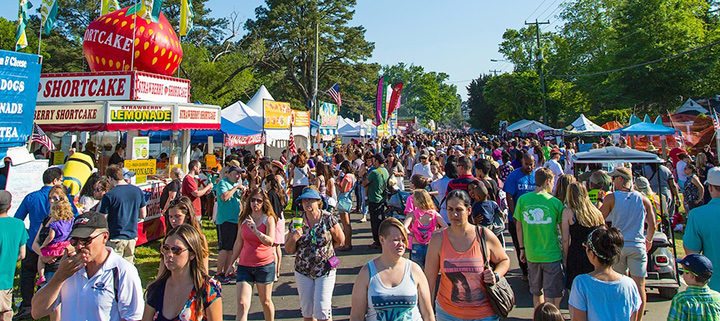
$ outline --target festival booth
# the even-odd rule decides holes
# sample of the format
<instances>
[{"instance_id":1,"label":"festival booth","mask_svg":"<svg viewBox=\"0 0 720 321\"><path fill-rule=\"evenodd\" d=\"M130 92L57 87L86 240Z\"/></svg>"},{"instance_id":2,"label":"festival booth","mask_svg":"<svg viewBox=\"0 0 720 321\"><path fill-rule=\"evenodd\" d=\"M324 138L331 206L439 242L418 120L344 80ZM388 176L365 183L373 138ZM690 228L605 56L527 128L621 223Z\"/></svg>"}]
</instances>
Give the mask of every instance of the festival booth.
<instances>
[{"instance_id":1,"label":"festival booth","mask_svg":"<svg viewBox=\"0 0 720 321\"><path fill-rule=\"evenodd\" d=\"M649 116L645 115L644 120L641 121L637 116L632 115L630 121L630 125L623 128L612 131L613 134L618 134L624 136L630 136L630 146L636 149L645 150L649 147L649 143L652 142L654 146L662 146L664 155L668 148L673 148L681 146L676 137L681 138L678 131L672 127L668 127L663 125L661 117L658 116L654 122L651 121Z\"/></svg>"},{"instance_id":2,"label":"festival booth","mask_svg":"<svg viewBox=\"0 0 720 321\"><path fill-rule=\"evenodd\" d=\"M582 113L575 121L568 126L566 133L567 135L582 136L589 136L604 135L609 133L609 131L586 118Z\"/></svg>"},{"instance_id":3,"label":"festival booth","mask_svg":"<svg viewBox=\"0 0 720 321\"><path fill-rule=\"evenodd\" d=\"M343 144L346 144L350 142L354 139L363 138L361 127L361 123L357 123L350 119L342 118L344 117L339 117L338 124L338 129L337 133L340 137Z\"/></svg>"},{"instance_id":4,"label":"festival booth","mask_svg":"<svg viewBox=\"0 0 720 321\"><path fill-rule=\"evenodd\" d=\"M262 116L263 132L265 136L264 155L275 158L279 158L283 149L287 149L289 145L289 141L291 133L291 127L293 114L289 103L276 101L263 84L254 95L247 103L247 106L256 113ZM260 148L259 144L256 148Z\"/></svg>"},{"instance_id":5,"label":"festival booth","mask_svg":"<svg viewBox=\"0 0 720 321\"><path fill-rule=\"evenodd\" d=\"M310 115L309 111L304 111L292 110L292 128L291 132L293 136L296 148L304 150L309 151L311 138L310 131Z\"/></svg>"},{"instance_id":6,"label":"festival booth","mask_svg":"<svg viewBox=\"0 0 720 321\"><path fill-rule=\"evenodd\" d=\"M545 139L551 136L558 136L562 135L562 131L553 128L537 121L531 120L523 119L507 126L506 131L510 136L521 137L526 137L534 135L541 139Z\"/></svg>"},{"instance_id":7,"label":"festival booth","mask_svg":"<svg viewBox=\"0 0 720 321\"><path fill-rule=\"evenodd\" d=\"M604 129L609 130L607 131L612 131L623 128L624 126L619 122L615 120L604 123L604 124L600 126Z\"/></svg>"},{"instance_id":8,"label":"festival booth","mask_svg":"<svg viewBox=\"0 0 720 321\"><path fill-rule=\"evenodd\" d=\"M663 124L673 128L681 132L685 149L693 154L700 152L706 145L710 145L713 150L716 146L717 135L713 120L715 114L711 112L699 103L689 98L684 104L679 107L673 114L668 113L662 116ZM711 100L704 100L709 105Z\"/></svg>"},{"instance_id":9,"label":"festival booth","mask_svg":"<svg viewBox=\"0 0 720 321\"><path fill-rule=\"evenodd\" d=\"M189 161L192 130L219 130L221 126L221 112L219 106L192 104L190 98L190 80L173 77L182 62L182 47L177 35L165 16L161 12L151 19L131 19L136 16L150 14L139 4L113 11L90 22L83 38L83 53L91 73L54 73L41 75L34 122L46 132L53 132L80 137L81 142L92 142L101 149L92 154L74 153L64 165L65 185L71 188L73 196L82 188L95 166L102 174L115 144L123 139L126 146L124 167L135 175L129 180L144 191L147 205L147 217L138 224L138 245L162 237L166 229L159 202L160 194L167 181L167 170L176 166L186 167ZM157 162L150 153L150 137L141 135L141 131L165 131L172 132L161 144L169 156L169 161ZM55 157L54 162L63 158Z\"/></svg>"}]
</instances>

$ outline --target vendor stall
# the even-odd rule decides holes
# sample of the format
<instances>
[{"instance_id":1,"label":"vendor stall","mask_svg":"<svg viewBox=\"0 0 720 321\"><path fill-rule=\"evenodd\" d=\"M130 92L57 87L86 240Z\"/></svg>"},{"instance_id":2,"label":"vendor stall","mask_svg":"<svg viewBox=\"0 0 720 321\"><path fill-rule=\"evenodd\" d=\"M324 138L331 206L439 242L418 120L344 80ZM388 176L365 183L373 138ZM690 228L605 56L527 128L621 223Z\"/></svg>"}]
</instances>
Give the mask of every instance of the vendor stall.
<instances>
[{"instance_id":1,"label":"vendor stall","mask_svg":"<svg viewBox=\"0 0 720 321\"><path fill-rule=\"evenodd\" d=\"M568 126L567 134L572 135L588 136L601 135L605 135L609 133L608 130L596 124L585 117L582 113L575 121Z\"/></svg>"}]
</instances>

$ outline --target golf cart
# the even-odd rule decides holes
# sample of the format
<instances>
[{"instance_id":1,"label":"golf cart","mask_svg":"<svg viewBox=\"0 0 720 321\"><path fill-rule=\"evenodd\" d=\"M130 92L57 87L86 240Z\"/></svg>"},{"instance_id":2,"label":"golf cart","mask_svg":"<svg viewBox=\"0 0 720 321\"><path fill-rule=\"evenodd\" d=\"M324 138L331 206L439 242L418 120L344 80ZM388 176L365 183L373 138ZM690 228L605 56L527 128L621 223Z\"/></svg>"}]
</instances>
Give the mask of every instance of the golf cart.
<instances>
[{"instance_id":1,"label":"golf cart","mask_svg":"<svg viewBox=\"0 0 720 321\"><path fill-rule=\"evenodd\" d=\"M678 291L680 284L676 259L677 255L673 232L669 218L669 213L664 213L664 206L660 206L660 221L654 235L648 258L646 288L655 288L663 298L671 299ZM589 164L601 164L605 166L619 165L625 163L654 166L656 171L664 161L656 155L651 153L630 149L614 147L608 147L575 154L572 158L575 165L575 171L576 177L579 169ZM660 192L660 202L664 202L664 196ZM659 182L661 175L655 175Z\"/></svg>"}]
</instances>

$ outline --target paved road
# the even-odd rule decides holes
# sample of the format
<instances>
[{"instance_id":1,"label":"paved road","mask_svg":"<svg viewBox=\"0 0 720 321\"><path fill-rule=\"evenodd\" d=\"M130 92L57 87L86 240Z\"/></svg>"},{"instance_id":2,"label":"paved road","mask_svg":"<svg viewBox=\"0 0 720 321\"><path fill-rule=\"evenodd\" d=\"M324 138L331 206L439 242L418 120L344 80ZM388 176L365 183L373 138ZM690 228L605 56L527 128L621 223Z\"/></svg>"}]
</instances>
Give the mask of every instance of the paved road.
<instances>
[{"instance_id":1,"label":"paved road","mask_svg":"<svg viewBox=\"0 0 720 321\"><path fill-rule=\"evenodd\" d=\"M344 252L338 253L341 260L341 267L338 271L336 285L333 298L333 311L335 320L348 320L350 311L352 286L357 275L362 265L379 254L379 250L370 250L367 245L371 243L370 223L359 223L360 214L353 214L354 248L352 252ZM274 287L273 300L276 310L276 320L302 320L297 292L294 282L293 270L294 256L284 256L282 263L282 274L280 280ZM512 262L508 278L516 294L517 306L512 312L508 320L532 320L532 299L528 291L527 284L520 279L520 272L514 252L508 252ZM644 320L665 320L669 309L670 301L660 298L656 292L651 291L649 295L650 302L646 308L648 312ZM223 286L224 320L235 320L236 306L236 286L232 284ZM264 320L261 305L254 293L250 311L249 320ZM563 312L569 320L566 300L562 303ZM509 237L507 237L509 247L511 247Z\"/></svg>"}]
</instances>

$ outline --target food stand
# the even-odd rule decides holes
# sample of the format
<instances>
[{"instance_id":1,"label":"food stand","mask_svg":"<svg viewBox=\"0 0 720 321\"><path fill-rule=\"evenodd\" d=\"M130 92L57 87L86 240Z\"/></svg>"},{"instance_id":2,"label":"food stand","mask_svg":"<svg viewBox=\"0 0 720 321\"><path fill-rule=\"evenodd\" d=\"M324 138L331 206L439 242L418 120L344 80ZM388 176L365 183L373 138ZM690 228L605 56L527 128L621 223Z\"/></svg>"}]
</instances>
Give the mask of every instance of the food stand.
<instances>
[{"instance_id":1,"label":"food stand","mask_svg":"<svg viewBox=\"0 0 720 321\"><path fill-rule=\"evenodd\" d=\"M35 123L46 132L89 132L92 141L94 133L105 132L115 132L126 134L126 142L129 147L141 130L158 131L174 131L169 137L172 154L170 158L170 166L186 166L189 158L190 130L220 130L220 107L188 103L190 83L188 80L136 71L114 72L47 74L42 75L35 114ZM134 171L136 175L134 183L144 191L147 204L147 217L139 222L137 244L140 245L164 236L165 223L160 211L159 199L163 188L166 184L166 176L160 175L155 179L151 179L151 175L155 174L155 162L145 152L128 159L125 167ZM105 166L101 160L97 168L102 172ZM132 148L127 148L126 155L134 154ZM143 176L147 176L147 180L143 181Z\"/></svg>"}]
</instances>

